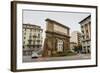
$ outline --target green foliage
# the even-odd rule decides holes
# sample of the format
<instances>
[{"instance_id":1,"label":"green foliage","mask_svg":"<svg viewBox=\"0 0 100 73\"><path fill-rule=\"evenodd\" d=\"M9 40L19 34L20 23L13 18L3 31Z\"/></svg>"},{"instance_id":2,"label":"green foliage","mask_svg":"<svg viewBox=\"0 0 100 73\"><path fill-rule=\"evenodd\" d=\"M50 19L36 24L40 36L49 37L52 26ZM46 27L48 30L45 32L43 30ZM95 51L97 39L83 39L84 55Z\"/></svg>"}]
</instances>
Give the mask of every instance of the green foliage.
<instances>
[{"instance_id":1,"label":"green foliage","mask_svg":"<svg viewBox=\"0 0 100 73\"><path fill-rule=\"evenodd\" d=\"M79 46L74 46L74 49L72 49L76 52L82 51L82 45L77 45Z\"/></svg>"}]
</instances>

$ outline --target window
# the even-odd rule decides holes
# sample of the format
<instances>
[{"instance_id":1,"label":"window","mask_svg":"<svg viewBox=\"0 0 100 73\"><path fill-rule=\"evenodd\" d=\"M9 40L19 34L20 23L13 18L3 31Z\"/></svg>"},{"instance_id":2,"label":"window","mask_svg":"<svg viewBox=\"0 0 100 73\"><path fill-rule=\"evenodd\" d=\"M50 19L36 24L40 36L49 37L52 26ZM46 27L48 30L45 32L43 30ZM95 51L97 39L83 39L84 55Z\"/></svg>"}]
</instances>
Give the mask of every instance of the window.
<instances>
[{"instance_id":1,"label":"window","mask_svg":"<svg viewBox=\"0 0 100 73\"><path fill-rule=\"evenodd\" d=\"M25 41L22 43L25 44Z\"/></svg>"},{"instance_id":2,"label":"window","mask_svg":"<svg viewBox=\"0 0 100 73\"><path fill-rule=\"evenodd\" d=\"M58 52L62 52L63 50L63 41L59 39L58 41L57 39L57 50Z\"/></svg>"},{"instance_id":3,"label":"window","mask_svg":"<svg viewBox=\"0 0 100 73\"><path fill-rule=\"evenodd\" d=\"M89 37L87 34L86 38L88 39Z\"/></svg>"},{"instance_id":4,"label":"window","mask_svg":"<svg viewBox=\"0 0 100 73\"><path fill-rule=\"evenodd\" d=\"M24 39L26 39L25 36Z\"/></svg>"},{"instance_id":5,"label":"window","mask_svg":"<svg viewBox=\"0 0 100 73\"><path fill-rule=\"evenodd\" d=\"M38 34L39 39L40 38L40 34Z\"/></svg>"},{"instance_id":6,"label":"window","mask_svg":"<svg viewBox=\"0 0 100 73\"><path fill-rule=\"evenodd\" d=\"M37 37L35 33L33 36L33 38L36 38Z\"/></svg>"},{"instance_id":7,"label":"window","mask_svg":"<svg viewBox=\"0 0 100 73\"><path fill-rule=\"evenodd\" d=\"M29 38L31 39L32 38L32 34L30 32Z\"/></svg>"},{"instance_id":8,"label":"window","mask_svg":"<svg viewBox=\"0 0 100 73\"><path fill-rule=\"evenodd\" d=\"M26 32L24 32L24 35L26 35Z\"/></svg>"},{"instance_id":9,"label":"window","mask_svg":"<svg viewBox=\"0 0 100 73\"><path fill-rule=\"evenodd\" d=\"M85 38L83 35L83 40Z\"/></svg>"},{"instance_id":10,"label":"window","mask_svg":"<svg viewBox=\"0 0 100 73\"><path fill-rule=\"evenodd\" d=\"M40 40L37 40L38 43L40 43Z\"/></svg>"},{"instance_id":11,"label":"window","mask_svg":"<svg viewBox=\"0 0 100 73\"><path fill-rule=\"evenodd\" d=\"M82 30L83 35L84 33L84 31Z\"/></svg>"},{"instance_id":12,"label":"window","mask_svg":"<svg viewBox=\"0 0 100 73\"><path fill-rule=\"evenodd\" d=\"M86 49L85 45L84 48L85 49Z\"/></svg>"},{"instance_id":13,"label":"window","mask_svg":"<svg viewBox=\"0 0 100 73\"><path fill-rule=\"evenodd\" d=\"M83 26L80 27L83 28Z\"/></svg>"},{"instance_id":14,"label":"window","mask_svg":"<svg viewBox=\"0 0 100 73\"><path fill-rule=\"evenodd\" d=\"M86 30L86 33L88 33L88 30Z\"/></svg>"}]
</instances>

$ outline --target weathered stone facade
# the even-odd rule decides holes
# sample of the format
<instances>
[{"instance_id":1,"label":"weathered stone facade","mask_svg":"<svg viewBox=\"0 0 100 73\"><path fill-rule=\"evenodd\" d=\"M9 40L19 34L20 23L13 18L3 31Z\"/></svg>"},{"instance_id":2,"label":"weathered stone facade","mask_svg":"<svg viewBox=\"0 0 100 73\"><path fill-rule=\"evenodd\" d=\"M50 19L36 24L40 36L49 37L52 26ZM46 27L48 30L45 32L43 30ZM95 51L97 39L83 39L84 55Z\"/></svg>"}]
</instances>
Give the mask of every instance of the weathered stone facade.
<instances>
[{"instance_id":1,"label":"weathered stone facade","mask_svg":"<svg viewBox=\"0 0 100 73\"><path fill-rule=\"evenodd\" d=\"M87 53L91 53L91 15L89 15L89 16L85 18L81 21L79 22L81 26L82 38L82 52Z\"/></svg>"},{"instance_id":2,"label":"weathered stone facade","mask_svg":"<svg viewBox=\"0 0 100 73\"><path fill-rule=\"evenodd\" d=\"M37 25L29 24L23 24L23 55L25 56L29 55L30 57L32 54L32 52L36 51L35 52L41 49L42 45L42 39L43 41L42 36L43 29L41 29L41 27Z\"/></svg>"},{"instance_id":3,"label":"weathered stone facade","mask_svg":"<svg viewBox=\"0 0 100 73\"><path fill-rule=\"evenodd\" d=\"M45 57L56 55L60 53L61 54L69 50L70 48L70 43L69 28L68 27L59 23L55 21L50 19L46 19L47 24L46 27L47 25L46 30L46 37L44 42L44 46L43 55ZM55 26L58 27L58 28L55 28ZM61 29L58 29L59 27Z\"/></svg>"}]
</instances>

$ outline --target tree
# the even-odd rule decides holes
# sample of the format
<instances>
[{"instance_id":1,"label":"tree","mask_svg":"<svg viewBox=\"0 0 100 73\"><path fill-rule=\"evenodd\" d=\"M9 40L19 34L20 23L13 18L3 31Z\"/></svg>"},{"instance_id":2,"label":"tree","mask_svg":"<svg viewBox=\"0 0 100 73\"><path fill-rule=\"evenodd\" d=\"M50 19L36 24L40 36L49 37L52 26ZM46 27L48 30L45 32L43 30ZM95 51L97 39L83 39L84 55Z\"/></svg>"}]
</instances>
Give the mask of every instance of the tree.
<instances>
[{"instance_id":1,"label":"tree","mask_svg":"<svg viewBox=\"0 0 100 73\"><path fill-rule=\"evenodd\" d=\"M79 46L74 46L74 49L73 50L78 53L81 53L82 51L82 45L77 45Z\"/></svg>"}]
</instances>

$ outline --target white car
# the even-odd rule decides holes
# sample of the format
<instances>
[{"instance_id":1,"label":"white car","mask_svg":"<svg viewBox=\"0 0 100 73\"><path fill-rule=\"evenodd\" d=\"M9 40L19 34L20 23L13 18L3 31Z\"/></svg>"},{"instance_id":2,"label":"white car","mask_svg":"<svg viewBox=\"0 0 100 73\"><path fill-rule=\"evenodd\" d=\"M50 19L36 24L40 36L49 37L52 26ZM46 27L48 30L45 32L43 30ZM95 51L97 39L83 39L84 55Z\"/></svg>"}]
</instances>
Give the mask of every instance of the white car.
<instances>
[{"instance_id":1,"label":"white car","mask_svg":"<svg viewBox=\"0 0 100 73\"><path fill-rule=\"evenodd\" d=\"M32 56L30 57L34 58L38 58L39 56L36 52L32 52Z\"/></svg>"}]
</instances>

